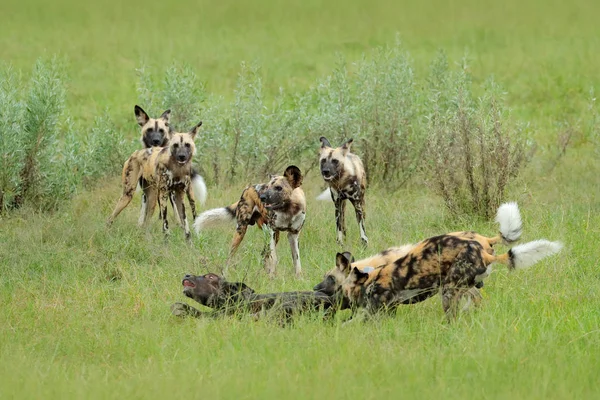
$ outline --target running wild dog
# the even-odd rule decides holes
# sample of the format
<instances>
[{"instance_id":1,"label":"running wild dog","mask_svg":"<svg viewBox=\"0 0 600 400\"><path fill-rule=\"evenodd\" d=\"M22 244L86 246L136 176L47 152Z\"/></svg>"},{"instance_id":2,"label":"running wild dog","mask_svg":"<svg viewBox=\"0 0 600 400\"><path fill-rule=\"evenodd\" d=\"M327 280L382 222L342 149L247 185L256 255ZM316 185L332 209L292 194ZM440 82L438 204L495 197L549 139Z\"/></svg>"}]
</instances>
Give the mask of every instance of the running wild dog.
<instances>
[{"instance_id":1,"label":"running wild dog","mask_svg":"<svg viewBox=\"0 0 600 400\"><path fill-rule=\"evenodd\" d=\"M171 110L166 110L158 119L150 118L148 115L140 106L135 105L134 112L137 122L141 129L141 142L144 148L148 149L154 147L166 147L172 135L172 130L169 124ZM207 193L206 186L202 177L192 167L192 185L189 186L186 194L192 213L193 220L196 218L196 201L193 188L194 186L198 194L198 199L201 205L205 203ZM170 199L174 209L175 211L174 199ZM144 194L142 203L146 202ZM142 213L145 211L142 205ZM144 219L141 214L140 219Z\"/></svg>"},{"instance_id":2,"label":"running wild dog","mask_svg":"<svg viewBox=\"0 0 600 400\"><path fill-rule=\"evenodd\" d=\"M190 240L190 231L183 202L184 196L190 186L198 190L191 178L192 174L192 158L196 151L194 139L202 122L200 122L188 133L178 133L172 132L167 147L154 147L134 152L124 164L122 176L123 193L107 222L109 226L122 210L130 203L138 183L143 191L142 214L139 221L139 225L145 225L153 214L157 201L160 201L160 211L163 222L163 231L168 234L167 206L169 199L173 199L175 208L185 232L186 239Z\"/></svg>"},{"instance_id":3,"label":"running wild dog","mask_svg":"<svg viewBox=\"0 0 600 400\"><path fill-rule=\"evenodd\" d=\"M248 186L242 193L239 201L229 206L209 210L200 214L195 221L194 226L197 233L209 226L228 221L237 221L236 231L231 245L228 259L223 274L225 274L232 257L245 236L248 226L256 224L260 228L269 234L269 243L264 251L264 261L265 267L270 276L274 275L277 262L276 247L281 232L287 232L292 255L292 259L296 275L301 275L301 266L298 241L299 235L304 223L306 212L306 201L304 193L301 187L303 177L299 168L293 165L288 167L282 175L272 176L268 183Z\"/></svg>"},{"instance_id":4,"label":"running wild dog","mask_svg":"<svg viewBox=\"0 0 600 400\"><path fill-rule=\"evenodd\" d=\"M335 204L335 213L337 232L337 243L342 245L346 234L345 219L345 200L349 200L355 208L362 243L366 245L368 241L364 225L365 217L365 202L366 174L362 162L358 156L349 151L354 139L349 140L338 148L332 148L331 144L325 137L321 137L320 160L320 170L323 178L330 188L323 193L316 199L325 200L330 196Z\"/></svg>"},{"instance_id":5,"label":"running wild dog","mask_svg":"<svg viewBox=\"0 0 600 400\"><path fill-rule=\"evenodd\" d=\"M461 296L466 293L476 301L480 294L475 289L491 271L491 263L495 262L507 264L510 269L524 268L532 265L543 258L560 251L561 243L540 240L514 247L506 254L495 256L493 246L499 242L509 245L520 239L522 228L521 218L516 203L507 203L500 206L496 219L500 226L500 235L491 238L480 235L474 232L456 232L427 239L419 243L388 249L374 256L355 262L350 253L338 253L336 257L336 265L314 289L329 294L336 292L343 298L343 307L360 308L371 314L385 308L392 309L401 304L411 304L425 300L441 289L444 309L450 318L454 316Z\"/></svg>"}]
</instances>

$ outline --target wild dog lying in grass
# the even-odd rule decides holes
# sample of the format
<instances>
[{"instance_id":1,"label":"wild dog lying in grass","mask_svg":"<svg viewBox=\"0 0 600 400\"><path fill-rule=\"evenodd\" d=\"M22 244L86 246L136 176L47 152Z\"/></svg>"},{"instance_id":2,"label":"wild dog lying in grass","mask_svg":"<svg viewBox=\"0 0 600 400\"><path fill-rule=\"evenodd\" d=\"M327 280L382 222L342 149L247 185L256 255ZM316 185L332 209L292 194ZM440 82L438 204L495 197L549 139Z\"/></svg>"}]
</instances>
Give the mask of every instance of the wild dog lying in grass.
<instances>
[{"instance_id":1,"label":"wild dog lying in grass","mask_svg":"<svg viewBox=\"0 0 600 400\"><path fill-rule=\"evenodd\" d=\"M179 316L189 316L200 317L206 315L216 316L243 313L257 315L262 312L268 310L282 313L284 317L288 318L299 312L322 309L326 310L333 306L332 298L322 293L309 291L272 293L266 294L258 294L242 282L229 282L219 275L210 273L200 276L186 275L182 282L184 295L214 310L212 313L204 313L184 303L176 303L171 306L172 314Z\"/></svg>"},{"instance_id":2,"label":"wild dog lying in grass","mask_svg":"<svg viewBox=\"0 0 600 400\"><path fill-rule=\"evenodd\" d=\"M364 224L365 218L365 204L366 174L361 159L349 151L354 139L349 140L338 148L332 148L330 143L325 137L321 137L320 160L320 170L323 178L330 188L316 198L324 201L329 195L335 204L335 213L337 232L337 243L342 245L346 234L345 219L345 200L349 200L354 207L360 231L361 240L365 246L368 242Z\"/></svg>"},{"instance_id":3,"label":"wild dog lying in grass","mask_svg":"<svg viewBox=\"0 0 600 400\"><path fill-rule=\"evenodd\" d=\"M272 176L270 182L247 187L243 192L239 201L229 206L206 211L200 214L194 223L194 228L198 233L205 228L214 224L227 221L237 221L236 233L231 244L227 265L238 248L246 233L248 226L256 224L260 228L268 232L270 236L269 244L264 251L264 261L267 272L272 276L275 272L277 261L276 248L279 238L280 232L287 232L292 254L293 265L297 276L301 274L301 266L298 242L299 234L304 224L306 208L306 199L301 186L303 178L300 169L295 166L289 166L281 176ZM227 273L227 266L223 274Z\"/></svg>"},{"instance_id":4,"label":"wild dog lying in grass","mask_svg":"<svg viewBox=\"0 0 600 400\"><path fill-rule=\"evenodd\" d=\"M135 104L134 111L137 122L141 129L141 144L147 149L154 147L167 147L173 132L169 124L170 110L166 110L158 119L150 118L146 112L139 106ZM192 183L188 188L186 193L191 210L193 219L197 217L196 208L196 201L193 187L198 193L198 198L200 204L204 204L206 200L207 192L206 186L203 178L192 167L191 179ZM144 205L147 201L146 197L143 193L142 198L142 209L140 217L140 221L144 220ZM175 211L174 198L170 198L171 202Z\"/></svg>"},{"instance_id":5,"label":"wild dog lying in grass","mask_svg":"<svg viewBox=\"0 0 600 400\"><path fill-rule=\"evenodd\" d=\"M185 232L186 239L190 240L190 232L183 202L183 197L192 183L192 158L195 152L195 146L194 139L202 122L200 122L188 133L172 133L167 147L155 147L134 152L124 164L122 176L123 193L106 224L110 226L120 212L130 203L138 183L142 189L146 200L142 204L142 216L139 221L140 225L144 225L153 214L157 201L160 200L160 210L163 221L163 231L168 234L167 204L172 197L174 204Z\"/></svg>"},{"instance_id":6,"label":"wild dog lying in grass","mask_svg":"<svg viewBox=\"0 0 600 400\"><path fill-rule=\"evenodd\" d=\"M499 234L494 237L487 237L472 231L464 231L448 233L447 236L454 236L462 239L477 241L488 254L494 254L493 246L498 243L509 245L519 240L522 233L522 222L518 206L515 202L502 204L497 210L496 221L499 225ZM370 273L377 267L387 265L405 256L417 246L413 244L407 244L402 246L389 248L375 255L356 262L347 251L339 255L350 262L352 268L356 267L363 272ZM349 270L341 268L343 260L339 258L336 262L336 267L326 273L323 281L316 285L313 289L332 295L342 284L348 275ZM476 282L475 287L468 290L468 306L472 303L478 304L482 297L477 289L483 287L483 280ZM403 302L403 304L412 304L424 300L430 296L415 296Z\"/></svg>"}]
</instances>

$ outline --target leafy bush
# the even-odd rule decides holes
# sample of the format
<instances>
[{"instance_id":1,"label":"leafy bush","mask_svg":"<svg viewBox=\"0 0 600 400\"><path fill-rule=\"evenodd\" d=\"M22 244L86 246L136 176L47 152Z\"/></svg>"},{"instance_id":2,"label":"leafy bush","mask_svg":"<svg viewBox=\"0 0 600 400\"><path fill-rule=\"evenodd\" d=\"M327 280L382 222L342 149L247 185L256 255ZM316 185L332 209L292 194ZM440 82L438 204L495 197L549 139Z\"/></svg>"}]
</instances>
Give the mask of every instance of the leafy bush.
<instances>
[{"instance_id":1,"label":"leafy bush","mask_svg":"<svg viewBox=\"0 0 600 400\"><path fill-rule=\"evenodd\" d=\"M27 203L46 209L55 207L59 202L74 193L81 184L87 184L86 177L93 177L95 182L101 176L114 173L120 169L131 147L121 137L108 117L97 118L89 135L80 134L88 130L75 125L65 112L65 75L61 63L55 58L48 61L38 59L28 82L24 84L19 73L9 66L0 69L0 106L4 112L0 122L0 211L20 207Z\"/></svg>"},{"instance_id":2,"label":"leafy bush","mask_svg":"<svg viewBox=\"0 0 600 400\"><path fill-rule=\"evenodd\" d=\"M458 72L450 72L445 55L441 54L432 66L429 79L428 118L429 145L425 157L430 160L428 171L429 181L434 190L442 197L447 208L454 214L465 213L475 213L488 218L492 216L502 201L509 181L516 176L527 160L527 150L529 144L525 127L513 124L504 103L504 94L498 84L492 79L487 80L482 89L483 95L475 100L473 93L473 86L465 61Z\"/></svg>"}]
</instances>

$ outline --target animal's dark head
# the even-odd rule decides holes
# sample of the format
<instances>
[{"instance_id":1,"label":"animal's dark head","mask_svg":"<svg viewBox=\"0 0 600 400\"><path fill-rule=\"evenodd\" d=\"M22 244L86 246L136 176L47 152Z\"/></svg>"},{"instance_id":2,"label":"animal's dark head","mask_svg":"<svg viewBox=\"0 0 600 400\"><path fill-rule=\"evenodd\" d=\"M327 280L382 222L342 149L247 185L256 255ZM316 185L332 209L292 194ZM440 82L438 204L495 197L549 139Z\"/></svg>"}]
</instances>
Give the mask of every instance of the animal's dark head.
<instances>
[{"instance_id":1,"label":"animal's dark head","mask_svg":"<svg viewBox=\"0 0 600 400\"><path fill-rule=\"evenodd\" d=\"M141 141L145 148L158 147L163 147L167 145L171 137L169 123L170 110L166 110L158 119L150 118L146 112L142 108L135 104L134 110L135 116L138 124L141 128Z\"/></svg>"},{"instance_id":2,"label":"animal's dark head","mask_svg":"<svg viewBox=\"0 0 600 400\"><path fill-rule=\"evenodd\" d=\"M276 209L281 209L287 207L289 204L292 196L292 192L297 188L301 186L303 178L302 174L299 168L293 165L287 167L282 176L271 176L270 181L259 191L261 203L264 203L267 208Z\"/></svg>"},{"instance_id":3,"label":"animal's dark head","mask_svg":"<svg viewBox=\"0 0 600 400\"><path fill-rule=\"evenodd\" d=\"M214 308L217 308L235 300L240 300L255 292L242 282L228 282L222 277L213 273L209 273L201 276L197 276L189 274L184 277L182 281L184 295L194 300L203 305Z\"/></svg>"},{"instance_id":4,"label":"animal's dark head","mask_svg":"<svg viewBox=\"0 0 600 400\"><path fill-rule=\"evenodd\" d=\"M199 129L203 122L200 122L187 133L173 133L169 142L169 149L171 157L175 162L181 165L184 165L190 162L196 151L194 140Z\"/></svg>"},{"instance_id":5,"label":"animal's dark head","mask_svg":"<svg viewBox=\"0 0 600 400\"><path fill-rule=\"evenodd\" d=\"M346 166L347 156L350 151L350 148L354 139L350 139L339 147L333 149L330 143L324 136L320 138L321 143L320 152L320 169L322 176L325 181L329 181L341 179L344 173Z\"/></svg>"},{"instance_id":6,"label":"animal's dark head","mask_svg":"<svg viewBox=\"0 0 600 400\"><path fill-rule=\"evenodd\" d=\"M350 272L351 268L351 263L355 261L350 252L344 252L342 253L337 253L336 258L336 266L325 274L323 281L314 286L313 290L321 292L331 296L333 296L340 287Z\"/></svg>"},{"instance_id":7,"label":"animal's dark head","mask_svg":"<svg viewBox=\"0 0 600 400\"><path fill-rule=\"evenodd\" d=\"M358 298L362 287L365 283L369 277L369 273L363 272L356 267L353 267L347 277L344 281L341 286L341 291L345 299L352 303Z\"/></svg>"}]
</instances>

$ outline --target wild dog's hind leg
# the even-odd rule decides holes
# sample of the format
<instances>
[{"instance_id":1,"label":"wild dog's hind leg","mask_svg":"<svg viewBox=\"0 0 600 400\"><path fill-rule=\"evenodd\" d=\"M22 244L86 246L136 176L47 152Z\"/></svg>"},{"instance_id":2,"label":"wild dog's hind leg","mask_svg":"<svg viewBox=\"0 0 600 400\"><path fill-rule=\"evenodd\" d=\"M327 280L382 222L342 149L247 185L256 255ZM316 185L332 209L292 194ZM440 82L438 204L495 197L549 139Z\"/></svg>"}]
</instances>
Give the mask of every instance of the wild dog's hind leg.
<instances>
[{"instance_id":1,"label":"wild dog's hind leg","mask_svg":"<svg viewBox=\"0 0 600 400\"><path fill-rule=\"evenodd\" d=\"M265 268L270 277L274 277L277 261L276 246L279 240L280 231L274 230L265 223L262 228L269 236L269 242L263 251Z\"/></svg>"},{"instance_id":2,"label":"wild dog's hind leg","mask_svg":"<svg viewBox=\"0 0 600 400\"><path fill-rule=\"evenodd\" d=\"M345 220L345 207L346 203L344 199L338 194L336 199L334 200L335 204L335 213L337 233L337 243L342 246L346 235Z\"/></svg>"},{"instance_id":3,"label":"wild dog's hind leg","mask_svg":"<svg viewBox=\"0 0 600 400\"><path fill-rule=\"evenodd\" d=\"M355 209L356 216L360 231L361 240L364 245L368 245L368 240L365 229L365 223L364 199L358 200L354 200L350 199Z\"/></svg>"},{"instance_id":4,"label":"wild dog's hind leg","mask_svg":"<svg viewBox=\"0 0 600 400\"><path fill-rule=\"evenodd\" d=\"M246 233L248 226L246 223L242 223L241 224L239 220L236 227L236 231L232 240L228 257L226 261L225 266L222 270L222 275L226 276L232 259L244 237Z\"/></svg>"},{"instance_id":5,"label":"wild dog's hind leg","mask_svg":"<svg viewBox=\"0 0 600 400\"><path fill-rule=\"evenodd\" d=\"M122 210L130 203L132 199L142 172L141 167L138 161L131 157L124 164L122 175L122 180L123 192L107 222L107 226L110 226Z\"/></svg>"},{"instance_id":6,"label":"wild dog's hind leg","mask_svg":"<svg viewBox=\"0 0 600 400\"><path fill-rule=\"evenodd\" d=\"M288 232L288 239L291 249L292 259L295 272L297 278L301 275L301 265L299 251L299 242L298 244L299 236L299 232Z\"/></svg>"},{"instance_id":7,"label":"wild dog's hind leg","mask_svg":"<svg viewBox=\"0 0 600 400\"><path fill-rule=\"evenodd\" d=\"M189 224L186 217L184 201L184 195L185 195L183 191L177 190L174 194L174 201L176 210L183 227L185 234L186 240L191 240Z\"/></svg>"}]
</instances>

